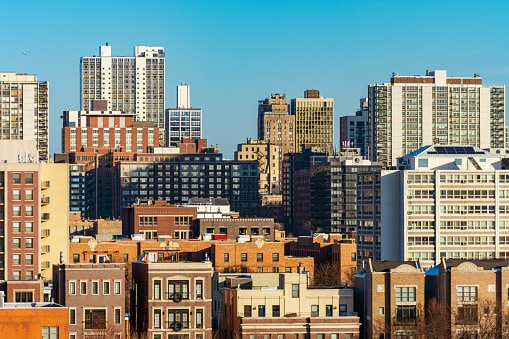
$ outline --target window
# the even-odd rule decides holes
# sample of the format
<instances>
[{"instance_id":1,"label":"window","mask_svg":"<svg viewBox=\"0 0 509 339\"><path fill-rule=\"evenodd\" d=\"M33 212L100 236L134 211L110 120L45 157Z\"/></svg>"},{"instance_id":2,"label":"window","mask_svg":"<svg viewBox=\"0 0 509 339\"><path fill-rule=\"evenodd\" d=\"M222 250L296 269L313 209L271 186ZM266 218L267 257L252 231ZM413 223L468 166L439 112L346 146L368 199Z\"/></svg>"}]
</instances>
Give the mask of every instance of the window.
<instances>
[{"instance_id":1,"label":"window","mask_svg":"<svg viewBox=\"0 0 509 339\"><path fill-rule=\"evenodd\" d=\"M285 272L287 273L291 273L292 272L291 267L285 267Z\"/></svg>"},{"instance_id":2,"label":"window","mask_svg":"<svg viewBox=\"0 0 509 339\"><path fill-rule=\"evenodd\" d=\"M418 159L418 167L423 168L427 168L428 166L428 159Z\"/></svg>"},{"instance_id":3,"label":"window","mask_svg":"<svg viewBox=\"0 0 509 339\"><path fill-rule=\"evenodd\" d=\"M168 284L168 298L173 300L175 301L179 301L183 299L189 299L189 282L187 281L169 281Z\"/></svg>"},{"instance_id":4,"label":"window","mask_svg":"<svg viewBox=\"0 0 509 339\"><path fill-rule=\"evenodd\" d=\"M21 190L17 189L13 189L12 192L13 192L12 195L12 199L15 200L21 200Z\"/></svg>"},{"instance_id":5,"label":"window","mask_svg":"<svg viewBox=\"0 0 509 339\"><path fill-rule=\"evenodd\" d=\"M23 302L21 303L33 302L33 292L31 291L25 291L21 292L15 292L15 302Z\"/></svg>"},{"instance_id":6,"label":"window","mask_svg":"<svg viewBox=\"0 0 509 339\"><path fill-rule=\"evenodd\" d=\"M121 309L119 308L115 308L114 311L114 323L117 324L121 324Z\"/></svg>"},{"instance_id":7,"label":"window","mask_svg":"<svg viewBox=\"0 0 509 339\"><path fill-rule=\"evenodd\" d=\"M25 206L25 216L33 216L33 206L27 206L29 205Z\"/></svg>"},{"instance_id":8,"label":"window","mask_svg":"<svg viewBox=\"0 0 509 339\"><path fill-rule=\"evenodd\" d=\"M168 311L168 327L173 329L177 331L183 328L189 328L189 310L171 309L169 310Z\"/></svg>"},{"instance_id":9,"label":"window","mask_svg":"<svg viewBox=\"0 0 509 339\"><path fill-rule=\"evenodd\" d=\"M80 254L73 254L73 263L79 263L80 259Z\"/></svg>"},{"instance_id":10,"label":"window","mask_svg":"<svg viewBox=\"0 0 509 339\"><path fill-rule=\"evenodd\" d=\"M25 238L25 248L33 248L33 238Z\"/></svg>"},{"instance_id":11,"label":"window","mask_svg":"<svg viewBox=\"0 0 509 339\"><path fill-rule=\"evenodd\" d=\"M292 298L299 298L299 285L297 284L292 284Z\"/></svg>"},{"instance_id":12,"label":"window","mask_svg":"<svg viewBox=\"0 0 509 339\"><path fill-rule=\"evenodd\" d=\"M356 252L351 252L351 261L356 261Z\"/></svg>"},{"instance_id":13,"label":"window","mask_svg":"<svg viewBox=\"0 0 509 339\"><path fill-rule=\"evenodd\" d=\"M129 258L128 253L124 253L123 256L123 260L124 262L128 262L129 260Z\"/></svg>"},{"instance_id":14,"label":"window","mask_svg":"<svg viewBox=\"0 0 509 339\"><path fill-rule=\"evenodd\" d=\"M20 184L21 182L21 174L19 173L13 173L13 177L12 175L13 180L13 184Z\"/></svg>"},{"instance_id":15,"label":"window","mask_svg":"<svg viewBox=\"0 0 509 339\"><path fill-rule=\"evenodd\" d=\"M28 184L33 184L33 173L25 173L25 183Z\"/></svg>"},{"instance_id":16,"label":"window","mask_svg":"<svg viewBox=\"0 0 509 339\"><path fill-rule=\"evenodd\" d=\"M21 239L19 238L14 238L12 239L13 245L13 249L20 249L21 247Z\"/></svg>"},{"instance_id":17,"label":"window","mask_svg":"<svg viewBox=\"0 0 509 339\"><path fill-rule=\"evenodd\" d=\"M20 231L21 223L19 222L13 222L13 226L12 231L15 233L19 233L21 230Z\"/></svg>"},{"instance_id":18,"label":"window","mask_svg":"<svg viewBox=\"0 0 509 339\"><path fill-rule=\"evenodd\" d=\"M25 232L31 233L32 231L33 233L33 222L25 222Z\"/></svg>"},{"instance_id":19,"label":"window","mask_svg":"<svg viewBox=\"0 0 509 339\"><path fill-rule=\"evenodd\" d=\"M250 317L252 316L251 309L251 305L244 305L244 317Z\"/></svg>"},{"instance_id":20,"label":"window","mask_svg":"<svg viewBox=\"0 0 509 339\"><path fill-rule=\"evenodd\" d=\"M153 298L156 300L161 300L161 280L154 280L154 294Z\"/></svg>"},{"instance_id":21,"label":"window","mask_svg":"<svg viewBox=\"0 0 509 339\"><path fill-rule=\"evenodd\" d=\"M379 307L379 314L381 315L385 314L384 309L384 307Z\"/></svg>"},{"instance_id":22,"label":"window","mask_svg":"<svg viewBox=\"0 0 509 339\"><path fill-rule=\"evenodd\" d=\"M121 293L121 282L119 281L115 281L114 284L114 294L116 295L120 295Z\"/></svg>"},{"instance_id":23,"label":"window","mask_svg":"<svg viewBox=\"0 0 509 339\"><path fill-rule=\"evenodd\" d=\"M196 328L203 328L203 310L201 309L197 309L196 312Z\"/></svg>"},{"instance_id":24,"label":"window","mask_svg":"<svg viewBox=\"0 0 509 339\"><path fill-rule=\"evenodd\" d=\"M258 308L258 317L265 317L265 305L259 305Z\"/></svg>"},{"instance_id":25,"label":"window","mask_svg":"<svg viewBox=\"0 0 509 339\"><path fill-rule=\"evenodd\" d=\"M33 254L25 254L25 265L33 265Z\"/></svg>"},{"instance_id":26,"label":"window","mask_svg":"<svg viewBox=\"0 0 509 339\"><path fill-rule=\"evenodd\" d=\"M85 281L81 281L80 284L80 294L82 295L86 295L87 293L87 282Z\"/></svg>"},{"instance_id":27,"label":"window","mask_svg":"<svg viewBox=\"0 0 509 339\"><path fill-rule=\"evenodd\" d=\"M92 284L92 294L94 295L98 295L99 293L99 282L97 281L93 281Z\"/></svg>"},{"instance_id":28,"label":"window","mask_svg":"<svg viewBox=\"0 0 509 339\"><path fill-rule=\"evenodd\" d=\"M229 253L224 253L223 256L224 262L229 262Z\"/></svg>"},{"instance_id":29,"label":"window","mask_svg":"<svg viewBox=\"0 0 509 339\"><path fill-rule=\"evenodd\" d=\"M319 305L311 305L311 317L318 317L319 315Z\"/></svg>"},{"instance_id":30,"label":"window","mask_svg":"<svg viewBox=\"0 0 509 339\"><path fill-rule=\"evenodd\" d=\"M346 316L348 315L347 312L348 309L347 304L340 304L339 307L339 315L342 316Z\"/></svg>"},{"instance_id":31,"label":"window","mask_svg":"<svg viewBox=\"0 0 509 339\"><path fill-rule=\"evenodd\" d=\"M105 295L109 295L110 293L110 281L104 281L103 284L103 294Z\"/></svg>"},{"instance_id":32,"label":"window","mask_svg":"<svg viewBox=\"0 0 509 339\"><path fill-rule=\"evenodd\" d=\"M76 309L69 309L69 324L71 325L75 325L76 323Z\"/></svg>"},{"instance_id":33,"label":"window","mask_svg":"<svg viewBox=\"0 0 509 339\"><path fill-rule=\"evenodd\" d=\"M416 296L415 291L416 293L416 288L414 287L396 287L396 302L415 302L416 300Z\"/></svg>"},{"instance_id":34,"label":"window","mask_svg":"<svg viewBox=\"0 0 509 339\"><path fill-rule=\"evenodd\" d=\"M476 302L477 300L477 286L457 286L457 298L458 302Z\"/></svg>"},{"instance_id":35,"label":"window","mask_svg":"<svg viewBox=\"0 0 509 339\"><path fill-rule=\"evenodd\" d=\"M70 281L69 284L69 295L75 295L76 293L76 282L74 281Z\"/></svg>"},{"instance_id":36,"label":"window","mask_svg":"<svg viewBox=\"0 0 509 339\"><path fill-rule=\"evenodd\" d=\"M396 321L399 323L411 323L415 322L416 316L416 306L414 305L397 305L396 308Z\"/></svg>"},{"instance_id":37,"label":"window","mask_svg":"<svg viewBox=\"0 0 509 339\"><path fill-rule=\"evenodd\" d=\"M161 318L162 310L160 309L154 309L154 317L153 315L154 328L159 329L161 328Z\"/></svg>"},{"instance_id":38,"label":"window","mask_svg":"<svg viewBox=\"0 0 509 339\"><path fill-rule=\"evenodd\" d=\"M28 200L33 200L33 190L31 189L26 189L25 192L25 199Z\"/></svg>"},{"instance_id":39,"label":"window","mask_svg":"<svg viewBox=\"0 0 509 339\"><path fill-rule=\"evenodd\" d=\"M326 316L328 317L332 317L333 315L333 305L329 305L331 304L327 305L326 306Z\"/></svg>"},{"instance_id":40,"label":"window","mask_svg":"<svg viewBox=\"0 0 509 339\"><path fill-rule=\"evenodd\" d=\"M13 280L20 280L20 278L21 272L19 271L13 271Z\"/></svg>"},{"instance_id":41,"label":"window","mask_svg":"<svg viewBox=\"0 0 509 339\"><path fill-rule=\"evenodd\" d=\"M21 206L14 205L13 208L13 216L21 216Z\"/></svg>"},{"instance_id":42,"label":"window","mask_svg":"<svg viewBox=\"0 0 509 339\"><path fill-rule=\"evenodd\" d=\"M478 324L479 320L478 315L478 305L476 304L459 304L458 306L458 310L457 314L456 321L459 324Z\"/></svg>"},{"instance_id":43,"label":"window","mask_svg":"<svg viewBox=\"0 0 509 339\"><path fill-rule=\"evenodd\" d=\"M280 305L273 305L272 308L272 317L280 317Z\"/></svg>"},{"instance_id":44,"label":"window","mask_svg":"<svg viewBox=\"0 0 509 339\"><path fill-rule=\"evenodd\" d=\"M19 254L13 254L13 265L21 265L21 255Z\"/></svg>"},{"instance_id":45,"label":"window","mask_svg":"<svg viewBox=\"0 0 509 339\"><path fill-rule=\"evenodd\" d=\"M59 327L57 326L43 326L42 329L42 339L58 339L59 329Z\"/></svg>"},{"instance_id":46,"label":"window","mask_svg":"<svg viewBox=\"0 0 509 339\"><path fill-rule=\"evenodd\" d=\"M85 329L105 329L106 327L106 310L104 309L85 309Z\"/></svg>"},{"instance_id":47,"label":"window","mask_svg":"<svg viewBox=\"0 0 509 339\"><path fill-rule=\"evenodd\" d=\"M274 262L278 262L279 260L279 253L272 253L272 261Z\"/></svg>"},{"instance_id":48,"label":"window","mask_svg":"<svg viewBox=\"0 0 509 339\"><path fill-rule=\"evenodd\" d=\"M247 262L247 253L241 253L241 262Z\"/></svg>"},{"instance_id":49,"label":"window","mask_svg":"<svg viewBox=\"0 0 509 339\"><path fill-rule=\"evenodd\" d=\"M196 283L196 298L199 299L203 299L203 281L201 280L197 280Z\"/></svg>"}]
</instances>

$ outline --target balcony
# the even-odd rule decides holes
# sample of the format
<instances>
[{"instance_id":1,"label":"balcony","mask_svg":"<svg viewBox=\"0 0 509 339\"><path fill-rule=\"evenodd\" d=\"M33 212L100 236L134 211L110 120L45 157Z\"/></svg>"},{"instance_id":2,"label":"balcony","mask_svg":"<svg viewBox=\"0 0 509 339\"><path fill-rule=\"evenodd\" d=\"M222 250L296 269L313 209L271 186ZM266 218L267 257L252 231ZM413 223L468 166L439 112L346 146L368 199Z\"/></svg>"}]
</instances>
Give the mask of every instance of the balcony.
<instances>
[{"instance_id":1,"label":"balcony","mask_svg":"<svg viewBox=\"0 0 509 339\"><path fill-rule=\"evenodd\" d=\"M41 205L44 206L49 204L50 202L50 197L43 197L45 196L41 197Z\"/></svg>"},{"instance_id":2,"label":"balcony","mask_svg":"<svg viewBox=\"0 0 509 339\"><path fill-rule=\"evenodd\" d=\"M47 181L42 181L41 184L41 189L44 190L49 189L50 187L50 181L46 180Z\"/></svg>"},{"instance_id":3,"label":"balcony","mask_svg":"<svg viewBox=\"0 0 509 339\"><path fill-rule=\"evenodd\" d=\"M50 220L50 213L43 213L41 216L41 221L44 221L42 222Z\"/></svg>"},{"instance_id":4,"label":"balcony","mask_svg":"<svg viewBox=\"0 0 509 339\"><path fill-rule=\"evenodd\" d=\"M44 253L49 253L50 251L50 245L44 245L42 246L41 247L41 252Z\"/></svg>"},{"instance_id":5,"label":"balcony","mask_svg":"<svg viewBox=\"0 0 509 339\"><path fill-rule=\"evenodd\" d=\"M41 268L44 269L48 269L52 266L51 265L49 261L43 261L41 264Z\"/></svg>"},{"instance_id":6,"label":"balcony","mask_svg":"<svg viewBox=\"0 0 509 339\"><path fill-rule=\"evenodd\" d=\"M41 232L41 237L45 238L46 237L50 236L50 229L42 229Z\"/></svg>"}]
</instances>

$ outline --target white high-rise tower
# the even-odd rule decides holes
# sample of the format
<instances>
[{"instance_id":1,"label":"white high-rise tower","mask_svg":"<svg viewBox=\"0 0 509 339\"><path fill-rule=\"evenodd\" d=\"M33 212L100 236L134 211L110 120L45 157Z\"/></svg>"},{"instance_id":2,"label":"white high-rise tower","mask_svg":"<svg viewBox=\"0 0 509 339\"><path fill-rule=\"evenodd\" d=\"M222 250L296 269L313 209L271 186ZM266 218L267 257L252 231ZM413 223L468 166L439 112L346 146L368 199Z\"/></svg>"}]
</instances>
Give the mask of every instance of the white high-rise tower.
<instances>
[{"instance_id":1,"label":"white high-rise tower","mask_svg":"<svg viewBox=\"0 0 509 339\"><path fill-rule=\"evenodd\" d=\"M183 139L202 139L202 110L199 108L192 108L190 101L190 85L182 83L177 86L177 97L176 108L171 108L166 110L167 117L166 118L167 125L165 129L167 146L174 147L179 145Z\"/></svg>"}]
</instances>

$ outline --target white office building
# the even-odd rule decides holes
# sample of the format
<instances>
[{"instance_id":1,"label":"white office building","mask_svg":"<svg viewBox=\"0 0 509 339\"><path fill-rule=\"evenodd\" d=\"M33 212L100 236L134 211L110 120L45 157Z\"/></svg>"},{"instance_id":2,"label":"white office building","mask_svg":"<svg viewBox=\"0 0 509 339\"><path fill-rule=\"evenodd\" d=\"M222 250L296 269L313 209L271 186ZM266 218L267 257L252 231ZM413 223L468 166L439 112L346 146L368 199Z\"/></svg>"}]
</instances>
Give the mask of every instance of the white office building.
<instances>
[{"instance_id":1,"label":"white office building","mask_svg":"<svg viewBox=\"0 0 509 339\"><path fill-rule=\"evenodd\" d=\"M177 88L177 94L176 107L167 109L166 112L166 125L165 129L167 146L172 147L178 146L181 143L182 139L202 139L202 112L201 108L192 108L190 100L190 85L181 83Z\"/></svg>"},{"instance_id":2,"label":"white office building","mask_svg":"<svg viewBox=\"0 0 509 339\"><path fill-rule=\"evenodd\" d=\"M420 260L424 267L440 263L440 258L475 259L509 258L509 159L505 159L501 156L473 146L441 146L437 145L424 147L398 159L399 170L382 170L381 191L381 236L382 260Z\"/></svg>"}]
</instances>

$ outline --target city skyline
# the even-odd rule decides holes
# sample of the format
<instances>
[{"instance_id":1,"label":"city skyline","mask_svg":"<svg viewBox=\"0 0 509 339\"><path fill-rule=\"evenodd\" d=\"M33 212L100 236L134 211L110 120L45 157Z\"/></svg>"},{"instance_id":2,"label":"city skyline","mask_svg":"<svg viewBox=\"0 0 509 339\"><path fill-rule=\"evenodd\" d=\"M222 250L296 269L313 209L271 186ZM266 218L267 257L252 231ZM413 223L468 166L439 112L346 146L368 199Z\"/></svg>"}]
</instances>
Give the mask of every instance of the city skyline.
<instances>
[{"instance_id":1,"label":"city skyline","mask_svg":"<svg viewBox=\"0 0 509 339\"><path fill-rule=\"evenodd\" d=\"M4 5L5 13L21 13L3 18L5 25L13 30L4 36L4 50L0 57L1 71L34 74L42 81L48 81L50 90L50 154L59 153L63 110L78 110L80 104L79 61L82 56L97 55L99 46L110 43L113 55L130 56L135 45L164 46L166 54L166 108L175 107L174 87L183 81L193 88L193 105L203 108L203 136L211 144L217 144L226 158L232 158L236 145L256 136L257 103L275 93L285 93L288 99L303 97L305 89L319 89L322 96L335 99L334 126L334 144L339 145L339 117L356 113L360 97L366 97L368 84L384 83L392 73L424 75L425 70L446 70L452 76L471 76L479 72L485 85L505 85L509 74L506 58L507 42L503 39L507 29L505 18L509 12L509 4L502 1L493 1L486 4L470 1L445 3L426 1L381 3L373 1L349 2L324 1L319 3L285 1L275 4L265 1L248 3L195 1L187 2L148 2L139 7L134 3L103 3L96 1L74 4L58 1L47 3L29 1L22 4L10 3Z\"/></svg>"}]
</instances>

